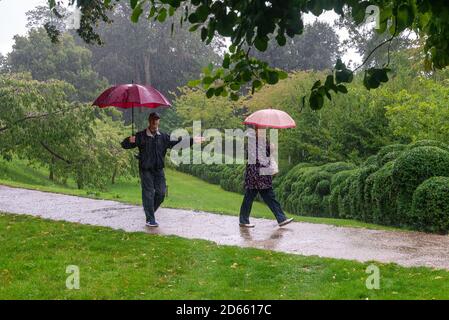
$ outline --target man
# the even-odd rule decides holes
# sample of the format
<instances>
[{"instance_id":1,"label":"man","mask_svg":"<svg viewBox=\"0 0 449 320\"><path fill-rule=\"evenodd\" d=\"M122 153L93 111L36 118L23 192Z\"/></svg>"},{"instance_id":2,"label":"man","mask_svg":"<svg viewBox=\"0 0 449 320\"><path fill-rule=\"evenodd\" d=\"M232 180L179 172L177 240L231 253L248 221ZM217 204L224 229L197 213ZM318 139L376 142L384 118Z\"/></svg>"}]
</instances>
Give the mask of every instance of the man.
<instances>
[{"instance_id":1,"label":"man","mask_svg":"<svg viewBox=\"0 0 449 320\"><path fill-rule=\"evenodd\" d=\"M165 199L166 185L164 170L164 161L167 150L172 148L182 140L182 138L174 141L170 141L170 135L159 131L160 116L157 112L153 112L148 117L149 126L144 130L136 133L136 135L124 139L121 144L124 149L131 149L137 147L139 148L139 170L141 182L143 207L146 215L146 226L151 227L158 227L155 217L155 213ZM204 138L199 137L194 139L190 138L190 146L195 142L199 142L204 141Z\"/></svg>"}]
</instances>

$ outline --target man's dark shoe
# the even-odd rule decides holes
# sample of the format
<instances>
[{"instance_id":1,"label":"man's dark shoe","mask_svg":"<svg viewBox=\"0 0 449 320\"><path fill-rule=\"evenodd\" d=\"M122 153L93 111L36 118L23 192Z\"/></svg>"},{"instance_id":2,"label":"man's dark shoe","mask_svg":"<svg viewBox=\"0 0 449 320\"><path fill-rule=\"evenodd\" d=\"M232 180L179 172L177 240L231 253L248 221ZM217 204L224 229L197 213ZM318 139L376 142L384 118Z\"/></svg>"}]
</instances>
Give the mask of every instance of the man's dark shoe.
<instances>
[{"instance_id":1,"label":"man's dark shoe","mask_svg":"<svg viewBox=\"0 0 449 320\"><path fill-rule=\"evenodd\" d=\"M158 223L154 223L146 222L146 224L144 224L148 227L154 228L159 226Z\"/></svg>"},{"instance_id":2,"label":"man's dark shoe","mask_svg":"<svg viewBox=\"0 0 449 320\"><path fill-rule=\"evenodd\" d=\"M288 218L290 219L287 219L282 222L278 224L280 228L281 227L284 226L292 222L293 220L293 218Z\"/></svg>"}]
</instances>

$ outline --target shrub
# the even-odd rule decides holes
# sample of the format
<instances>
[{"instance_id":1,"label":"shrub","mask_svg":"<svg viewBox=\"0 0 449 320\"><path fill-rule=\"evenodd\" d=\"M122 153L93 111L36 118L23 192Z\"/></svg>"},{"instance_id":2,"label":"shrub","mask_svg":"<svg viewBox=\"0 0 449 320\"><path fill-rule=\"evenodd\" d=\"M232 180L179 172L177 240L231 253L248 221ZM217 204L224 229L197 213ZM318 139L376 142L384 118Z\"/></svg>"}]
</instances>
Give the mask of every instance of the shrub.
<instances>
[{"instance_id":1,"label":"shrub","mask_svg":"<svg viewBox=\"0 0 449 320\"><path fill-rule=\"evenodd\" d=\"M316 189L315 192L321 196L323 197L330 194L330 181L328 180L322 180L316 185Z\"/></svg>"},{"instance_id":2,"label":"shrub","mask_svg":"<svg viewBox=\"0 0 449 320\"><path fill-rule=\"evenodd\" d=\"M449 176L449 152L443 150L437 147L416 147L404 152L395 162L393 169L393 181L399 192L412 195L416 188L424 181L433 176Z\"/></svg>"},{"instance_id":3,"label":"shrub","mask_svg":"<svg viewBox=\"0 0 449 320\"><path fill-rule=\"evenodd\" d=\"M375 204L372 199L372 190L374 182L375 176L376 171L375 171L369 175L366 179L364 185L364 213L365 221L370 222L374 221L373 220L373 211Z\"/></svg>"},{"instance_id":4,"label":"shrub","mask_svg":"<svg viewBox=\"0 0 449 320\"><path fill-rule=\"evenodd\" d=\"M403 152L404 151L393 151L384 155L380 158L378 158L378 166L381 167L382 167L389 162L396 160Z\"/></svg>"},{"instance_id":5,"label":"shrub","mask_svg":"<svg viewBox=\"0 0 449 320\"><path fill-rule=\"evenodd\" d=\"M372 166L362 167L359 171L357 176L357 180L355 183L355 203L354 207L355 213L355 218L357 218L365 221L367 217L367 206L365 202L365 183L368 177L373 173L379 169L376 165L370 165Z\"/></svg>"},{"instance_id":6,"label":"shrub","mask_svg":"<svg viewBox=\"0 0 449 320\"><path fill-rule=\"evenodd\" d=\"M387 154L392 152L396 152L400 153L408 149L408 145L400 144L391 144L393 145L388 145L381 148L377 154L378 161L379 160L380 160Z\"/></svg>"},{"instance_id":7,"label":"shrub","mask_svg":"<svg viewBox=\"0 0 449 320\"><path fill-rule=\"evenodd\" d=\"M362 167L366 167L375 165L376 167L378 164L378 157L377 155L373 155L373 156L368 157L362 165Z\"/></svg>"},{"instance_id":8,"label":"shrub","mask_svg":"<svg viewBox=\"0 0 449 320\"><path fill-rule=\"evenodd\" d=\"M401 220L397 213L397 191L394 189L392 176L393 170L394 162L389 162L373 174L373 183L371 191L371 199L374 206L372 211L373 215L373 222L381 224L392 225L398 225L401 221Z\"/></svg>"},{"instance_id":9,"label":"shrub","mask_svg":"<svg viewBox=\"0 0 449 320\"><path fill-rule=\"evenodd\" d=\"M449 177L432 177L421 184L414 193L413 197L412 208L410 220L413 221L413 226L419 230L447 234L449 230Z\"/></svg>"},{"instance_id":10,"label":"shrub","mask_svg":"<svg viewBox=\"0 0 449 320\"><path fill-rule=\"evenodd\" d=\"M449 151L449 145L440 141L432 140L420 140L409 145L409 149L413 149L419 147L426 147L430 146L433 147L437 147L446 151Z\"/></svg>"},{"instance_id":11,"label":"shrub","mask_svg":"<svg viewBox=\"0 0 449 320\"><path fill-rule=\"evenodd\" d=\"M351 186L356 179L357 173L358 175L358 170L353 170L346 179L342 182L340 186L340 190L338 198L338 205L339 217L346 218L352 218L351 205L352 196L351 191Z\"/></svg>"},{"instance_id":12,"label":"shrub","mask_svg":"<svg viewBox=\"0 0 449 320\"><path fill-rule=\"evenodd\" d=\"M336 162L334 163L329 163L324 165L320 167L321 169L330 173L334 174L341 171L351 170L356 168L357 167L353 164L344 162Z\"/></svg>"}]
</instances>

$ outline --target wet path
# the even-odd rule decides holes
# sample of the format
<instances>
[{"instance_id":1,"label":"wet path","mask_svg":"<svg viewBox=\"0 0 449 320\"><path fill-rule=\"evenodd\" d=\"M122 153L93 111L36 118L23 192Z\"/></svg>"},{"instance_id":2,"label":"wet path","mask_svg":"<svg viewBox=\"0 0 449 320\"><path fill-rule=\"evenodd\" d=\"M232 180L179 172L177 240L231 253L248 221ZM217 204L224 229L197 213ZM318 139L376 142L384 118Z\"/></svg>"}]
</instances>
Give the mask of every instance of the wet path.
<instances>
[{"instance_id":1,"label":"wet path","mask_svg":"<svg viewBox=\"0 0 449 320\"><path fill-rule=\"evenodd\" d=\"M306 223L294 223L282 228L278 228L276 222L272 220L253 218L251 222L257 224L255 229L239 229L237 217L185 210L162 208L156 214L160 227L150 230L144 226L144 218L143 209L138 206L128 205L113 201L99 200L0 186L0 211L37 216L43 218L109 227L130 232L140 231L165 235L176 235L182 237L209 240L221 245L233 245L266 249L304 255L310 255L364 261L375 260L381 262L394 262L404 266L424 266L449 269L449 236L433 235L415 232L398 232L373 230Z\"/></svg>"}]
</instances>

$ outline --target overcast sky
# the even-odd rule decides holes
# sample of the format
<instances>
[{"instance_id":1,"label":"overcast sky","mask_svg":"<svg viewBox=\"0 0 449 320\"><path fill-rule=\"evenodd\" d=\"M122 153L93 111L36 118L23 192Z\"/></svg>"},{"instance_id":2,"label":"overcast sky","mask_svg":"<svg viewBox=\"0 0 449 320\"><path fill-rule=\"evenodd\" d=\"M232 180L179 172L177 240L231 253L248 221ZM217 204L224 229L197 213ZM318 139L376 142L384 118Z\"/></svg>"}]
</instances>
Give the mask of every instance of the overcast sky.
<instances>
[{"instance_id":1,"label":"overcast sky","mask_svg":"<svg viewBox=\"0 0 449 320\"><path fill-rule=\"evenodd\" d=\"M46 5L48 0L0 0L0 52L4 55L11 51L13 43L13 36L17 34L22 35L26 34L26 26L27 22L25 13L39 5ZM348 52L342 57L345 62L352 60L353 62L360 63L361 59L359 55L354 52ZM338 16L333 12L326 12L319 17L319 20L325 21L331 23ZM343 39L347 37L347 32L344 30L338 30L337 32L340 38ZM305 22L308 23L312 22L317 18L310 14L305 17Z\"/></svg>"}]
</instances>

